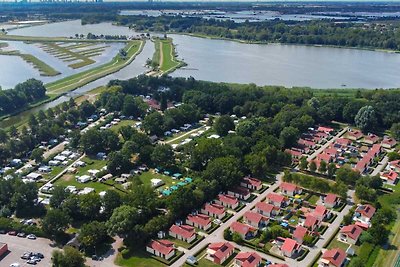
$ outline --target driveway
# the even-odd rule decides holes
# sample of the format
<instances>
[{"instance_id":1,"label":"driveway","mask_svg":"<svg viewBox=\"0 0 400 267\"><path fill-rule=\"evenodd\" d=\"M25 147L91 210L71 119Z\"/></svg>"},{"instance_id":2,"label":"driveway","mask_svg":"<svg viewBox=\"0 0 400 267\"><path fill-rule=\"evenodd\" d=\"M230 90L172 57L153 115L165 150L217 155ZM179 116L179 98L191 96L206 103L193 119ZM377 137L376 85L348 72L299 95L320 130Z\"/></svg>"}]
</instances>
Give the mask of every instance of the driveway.
<instances>
[{"instance_id":1,"label":"driveway","mask_svg":"<svg viewBox=\"0 0 400 267\"><path fill-rule=\"evenodd\" d=\"M23 260L19 257L25 252L38 252L43 254L44 258L35 266L42 267L47 267L51 266L51 254L53 250L58 249L51 246L52 242L50 240L42 238L38 238L35 240L30 240L26 238L20 238L15 236L5 235L0 235L0 242L6 243L8 246L9 252L0 262L0 266L4 267L8 267L11 263L20 263L21 266L33 266L26 263L26 260Z\"/></svg>"}]
</instances>

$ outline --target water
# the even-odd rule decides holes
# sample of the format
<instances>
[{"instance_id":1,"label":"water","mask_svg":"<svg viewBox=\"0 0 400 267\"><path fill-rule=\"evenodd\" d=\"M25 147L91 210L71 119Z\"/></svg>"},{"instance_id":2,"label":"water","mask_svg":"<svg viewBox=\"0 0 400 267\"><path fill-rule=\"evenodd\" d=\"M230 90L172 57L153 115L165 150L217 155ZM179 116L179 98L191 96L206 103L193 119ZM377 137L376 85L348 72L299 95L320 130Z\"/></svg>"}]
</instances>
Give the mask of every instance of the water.
<instances>
[{"instance_id":1,"label":"water","mask_svg":"<svg viewBox=\"0 0 400 267\"><path fill-rule=\"evenodd\" d=\"M27 44L23 42L13 41L8 41L9 47L3 50L19 50L21 53L30 54L41 60L62 74L50 77L41 76L39 71L30 64L26 62L17 56L1 56L0 73L0 86L4 89L12 88L17 84L31 78L35 78L47 83L52 82L85 70L93 68L111 61L112 59L124 45L123 43L110 43L104 44L104 43L91 47L93 48L101 46L107 46L100 56L90 57L97 62L78 69L73 69L67 66L74 62L64 62L56 57L42 50L39 46L39 44Z\"/></svg>"},{"instance_id":2,"label":"water","mask_svg":"<svg viewBox=\"0 0 400 267\"><path fill-rule=\"evenodd\" d=\"M56 106L68 100L72 97L83 95L87 92L95 88L100 86L105 85L110 81L116 79L120 79L124 80L135 77L149 70L144 66L148 58L152 58L154 51L154 45L151 41L147 41L141 53L136 57L134 61L124 68L117 72L106 76L77 89L55 100L23 112L6 120L0 121L0 127L5 128L18 123L27 119L31 113L35 113L41 110L45 110Z\"/></svg>"},{"instance_id":3,"label":"water","mask_svg":"<svg viewBox=\"0 0 400 267\"><path fill-rule=\"evenodd\" d=\"M48 37L73 37L77 34L81 34L86 35L90 33L97 35L119 35L134 36L138 34L135 31L125 27L116 26L110 23L105 23L93 24L81 25L81 20L75 20L71 21L67 21L47 24L43 25L24 28L9 31L9 35L33 36Z\"/></svg>"},{"instance_id":4,"label":"water","mask_svg":"<svg viewBox=\"0 0 400 267\"><path fill-rule=\"evenodd\" d=\"M269 45L246 44L231 41L215 40L178 35L171 35L177 47L178 54L189 66L179 69L171 75L175 77L193 77L197 79L219 82L250 83L261 85L304 86L316 88L338 88L346 86L348 88L389 88L400 87L400 54L351 49L273 44Z\"/></svg>"}]
</instances>

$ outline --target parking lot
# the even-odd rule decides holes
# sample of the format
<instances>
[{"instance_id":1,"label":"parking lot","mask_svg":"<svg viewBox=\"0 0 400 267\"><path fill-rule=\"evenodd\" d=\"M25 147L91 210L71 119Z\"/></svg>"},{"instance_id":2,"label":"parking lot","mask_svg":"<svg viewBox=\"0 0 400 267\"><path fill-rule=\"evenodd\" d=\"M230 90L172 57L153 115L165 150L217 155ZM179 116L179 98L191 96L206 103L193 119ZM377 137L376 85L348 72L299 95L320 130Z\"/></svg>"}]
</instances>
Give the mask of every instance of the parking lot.
<instances>
[{"instance_id":1,"label":"parking lot","mask_svg":"<svg viewBox=\"0 0 400 267\"><path fill-rule=\"evenodd\" d=\"M36 240L30 240L26 238L22 238L14 236L6 235L0 235L0 242L7 243L9 252L0 262L0 266L5 267L9 266L13 263L18 263L22 266L33 266L25 262L27 261L20 258L24 252L38 252L44 254L44 259L34 266L42 267L40 266L46 267L51 266L51 254L54 248L50 246L51 242L50 240L41 238L37 238Z\"/></svg>"}]
</instances>

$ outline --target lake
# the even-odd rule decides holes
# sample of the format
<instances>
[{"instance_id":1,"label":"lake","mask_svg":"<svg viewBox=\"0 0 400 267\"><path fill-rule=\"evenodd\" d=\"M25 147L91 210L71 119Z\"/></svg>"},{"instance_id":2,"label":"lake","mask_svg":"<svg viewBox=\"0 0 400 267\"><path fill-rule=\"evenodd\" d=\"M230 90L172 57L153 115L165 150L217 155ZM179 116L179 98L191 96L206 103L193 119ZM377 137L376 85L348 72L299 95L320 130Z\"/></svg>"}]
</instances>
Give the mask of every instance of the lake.
<instances>
[{"instance_id":1,"label":"lake","mask_svg":"<svg viewBox=\"0 0 400 267\"><path fill-rule=\"evenodd\" d=\"M170 35L176 45L178 54L189 66L175 71L171 76L178 77L193 77L197 79L219 82L246 83L254 83L260 85L280 85L289 87L298 86L307 86L315 88L341 88L345 86L349 88L389 88L400 87L400 54L352 49L306 46L271 44L272 45L246 44L232 41L216 40L180 35Z\"/></svg>"}]
</instances>

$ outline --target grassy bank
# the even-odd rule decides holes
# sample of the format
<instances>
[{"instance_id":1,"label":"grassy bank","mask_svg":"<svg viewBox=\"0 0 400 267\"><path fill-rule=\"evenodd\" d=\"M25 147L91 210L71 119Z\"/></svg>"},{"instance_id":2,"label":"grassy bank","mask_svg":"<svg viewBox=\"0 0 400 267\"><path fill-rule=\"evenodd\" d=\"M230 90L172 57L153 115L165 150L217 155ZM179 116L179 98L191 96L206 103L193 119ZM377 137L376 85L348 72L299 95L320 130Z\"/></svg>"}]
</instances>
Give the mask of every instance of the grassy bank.
<instances>
[{"instance_id":1,"label":"grassy bank","mask_svg":"<svg viewBox=\"0 0 400 267\"><path fill-rule=\"evenodd\" d=\"M77 42L94 43L98 43L99 41L104 42L122 42L124 43L128 41L124 40L98 40L82 39L78 39L63 37L46 37L26 36L10 35L4 34L0 34L0 40L10 41L14 41L35 42Z\"/></svg>"},{"instance_id":2,"label":"grassy bank","mask_svg":"<svg viewBox=\"0 0 400 267\"><path fill-rule=\"evenodd\" d=\"M113 60L108 63L86 71L72 75L63 79L47 84L46 85L47 91L50 96L55 95L59 95L85 85L93 81L118 71L132 62L135 58L141 51L144 45L144 41L131 41L126 45L125 50L127 52L127 56L124 60L119 54L113 58Z\"/></svg>"}]
</instances>

